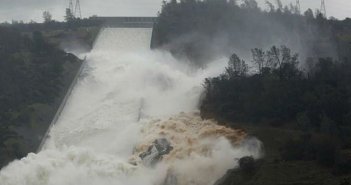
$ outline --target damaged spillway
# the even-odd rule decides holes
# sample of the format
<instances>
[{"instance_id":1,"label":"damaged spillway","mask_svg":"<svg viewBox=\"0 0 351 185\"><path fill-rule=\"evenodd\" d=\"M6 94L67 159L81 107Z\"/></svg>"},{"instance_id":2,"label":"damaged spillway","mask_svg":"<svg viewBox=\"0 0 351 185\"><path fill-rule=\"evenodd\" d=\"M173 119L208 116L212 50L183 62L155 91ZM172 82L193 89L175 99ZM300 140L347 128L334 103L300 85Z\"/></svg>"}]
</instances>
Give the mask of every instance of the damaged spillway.
<instances>
[{"instance_id":1,"label":"damaged spillway","mask_svg":"<svg viewBox=\"0 0 351 185\"><path fill-rule=\"evenodd\" d=\"M0 185L75 185L79 184L94 185L211 185L229 169L236 167L235 159L245 156L260 157L260 142L255 139L249 139L243 131L220 126L214 121L201 119L198 113L198 102L203 91L202 84L205 77L216 76L222 72L226 64L225 60L215 61L205 69L196 69L189 67L186 62L177 61L169 53L158 51L151 51L149 47L151 39L152 29L146 28L109 28L102 31L99 36L92 51L88 54L85 67L57 123L50 132L50 136L43 148L38 154L30 154L25 158L14 162L0 171Z\"/></svg>"}]
</instances>

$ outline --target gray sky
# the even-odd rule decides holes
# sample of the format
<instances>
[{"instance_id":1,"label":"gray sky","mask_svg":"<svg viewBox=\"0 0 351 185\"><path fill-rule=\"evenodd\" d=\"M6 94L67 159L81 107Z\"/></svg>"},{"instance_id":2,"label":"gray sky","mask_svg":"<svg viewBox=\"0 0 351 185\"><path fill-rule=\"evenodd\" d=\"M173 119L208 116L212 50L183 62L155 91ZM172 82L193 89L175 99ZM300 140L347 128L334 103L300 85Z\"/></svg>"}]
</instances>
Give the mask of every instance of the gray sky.
<instances>
[{"instance_id":1,"label":"gray sky","mask_svg":"<svg viewBox=\"0 0 351 185\"><path fill-rule=\"evenodd\" d=\"M42 22L42 12L46 10L51 12L55 20L63 20L64 13L65 9L68 5L68 0L0 0L0 22L15 20L21 20L28 21L33 20L38 22ZM81 4L82 13L84 17L88 17L92 15L107 16L156 16L161 4L161 0L80 0ZM326 0L327 12L328 16L333 16L343 20L346 17L351 17L351 0ZM301 7L304 11L308 6L314 10L320 7L320 0L300 0ZM297 1L295 0L281 0L285 4ZM262 5L264 4L265 0L256 0ZM275 0L270 0L271 2L275 2Z\"/></svg>"}]
</instances>

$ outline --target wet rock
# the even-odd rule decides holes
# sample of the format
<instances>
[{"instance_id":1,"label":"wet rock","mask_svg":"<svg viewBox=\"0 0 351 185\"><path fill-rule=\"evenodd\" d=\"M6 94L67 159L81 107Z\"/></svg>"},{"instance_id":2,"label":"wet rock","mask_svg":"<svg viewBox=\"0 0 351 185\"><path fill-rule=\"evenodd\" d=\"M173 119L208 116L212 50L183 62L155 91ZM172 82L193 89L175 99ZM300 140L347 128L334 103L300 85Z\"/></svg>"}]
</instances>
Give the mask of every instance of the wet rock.
<instances>
[{"instance_id":1,"label":"wet rock","mask_svg":"<svg viewBox=\"0 0 351 185\"><path fill-rule=\"evenodd\" d=\"M250 156L245 156L247 157L240 158L239 161L239 166L241 170L245 173L252 173L255 169L255 162L254 158Z\"/></svg>"},{"instance_id":2,"label":"wet rock","mask_svg":"<svg viewBox=\"0 0 351 185\"><path fill-rule=\"evenodd\" d=\"M256 163L253 157L249 156L248 156L237 159L237 161L239 164L239 168L232 169L228 170L226 174L221 178L216 181L214 185L227 185L238 184L242 184L248 180L248 178L250 179L254 173L256 168Z\"/></svg>"},{"instance_id":3,"label":"wet rock","mask_svg":"<svg viewBox=\"0 0 351 185\"><path fill-rule=\"evenodd\" d=\"M162 159L163 156L169 154L170 152L173 148L168 140L164 138L160 138L162 139L156 139L146 152L141 153L139 156L142 160L145 166L149 166L151 167L153 166Z\"/></svg>"},{"instance_id":4,"label":"wet rock","mask_svg":"<svg viewBox=\"0 0 351 185\"><path fill-rule=\"evenodd\" d=\"M226 174L222 177L216 181L214 185L229 185L234 184L235 180L238 180L236 179L241 177L239 176L238 178L237 174L236 176L237 170L233 169L229 170L228 170Z\"/></svg>"}]
</instances>

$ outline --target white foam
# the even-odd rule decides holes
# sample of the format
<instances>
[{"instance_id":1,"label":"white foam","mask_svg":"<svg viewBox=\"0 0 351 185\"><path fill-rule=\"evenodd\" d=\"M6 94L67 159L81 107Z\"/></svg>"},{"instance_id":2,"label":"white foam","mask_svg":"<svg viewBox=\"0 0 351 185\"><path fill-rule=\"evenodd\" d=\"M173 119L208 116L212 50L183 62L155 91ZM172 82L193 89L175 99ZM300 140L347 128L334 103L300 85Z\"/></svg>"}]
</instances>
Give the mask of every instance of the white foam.
<instances>
[{"instance_id":1,"label":"white foam","mask_svg":"<svg viewBox=\"0 0 351 185\"><path fill-rule=\"evenodd\" d=\"M165 161L152 170L141 165L135 166L128 163L136 146L144 142L146 136L141 133L142 129L151 126L153 119L164 119L182 112L190 112L197 111L197 104L203 90L202 85L204 78L217 75L222 72L226 64L225 60L217 61L209 65L208 69L194 69L175 59L168 53L149 50L152 30L144 28L111 28L103 30L98 39L92 52L88 54L86 66L58 122L50 132L50 138L41 152L37 154L31 154L19 161L15 161L0 171L0 185L75 185L79 184L92 185L136 185L161 184L164 180L170 167L184 172L178 177L194 184L210 184L224 174L226 170L235 166L234 158L246 155L258 155L259 151L247 151L244 146L233 146L224 138L213 140L212 146L213 156L190 155L178 160L176 165L169 163ZM209 175L208 167L215 168L216 174ZM200 170L195 168L202 168L208 170ZM209 142L204 140L200 142Z\"/></svg>"}]
</instances>

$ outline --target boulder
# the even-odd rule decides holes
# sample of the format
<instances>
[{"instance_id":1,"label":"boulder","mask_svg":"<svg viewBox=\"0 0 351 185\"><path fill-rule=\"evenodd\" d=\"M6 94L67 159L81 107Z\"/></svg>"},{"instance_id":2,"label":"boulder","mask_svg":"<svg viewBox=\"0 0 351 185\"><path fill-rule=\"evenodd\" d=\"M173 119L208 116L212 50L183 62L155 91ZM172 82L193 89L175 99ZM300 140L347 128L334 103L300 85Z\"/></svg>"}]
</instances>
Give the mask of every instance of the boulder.
<instances>
[{"instance_id":1,"label":"boulder","mask_svg":"<svg viewBox=\"0 0 351 185\"><path fill-rule=\"evenodd\" d=\"M241 170L245 173L252 173L255 169L255 162L254 158L250 156L245 156L247 157L240 158L239 161L239 166Z\"/></svg>"},{"instance_id":2,"label":"boulder","mask_svg":"<svg viewBox=\"0 0 351 185\"><path fill-rule=\"evenodd\" d=\"M151 167L158 163L158 162L163 159L161 158L165 155L169 154L170 152L173 148L168 140L164 138L160 138L162 139L156 139L153 143L148 149L148 150L140 154L139 156L142 160L145 166L147 166Z\"/></svg>"}]
</instances>

